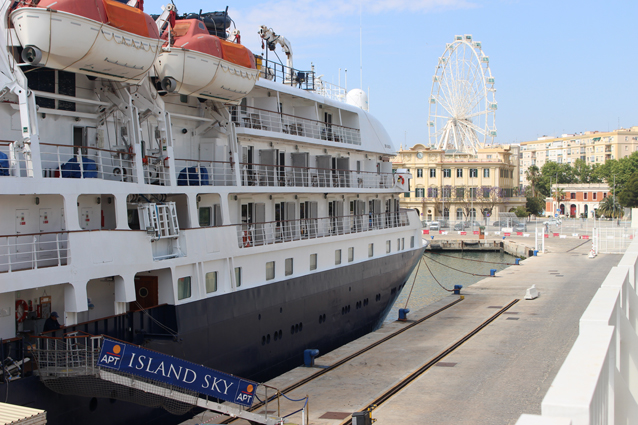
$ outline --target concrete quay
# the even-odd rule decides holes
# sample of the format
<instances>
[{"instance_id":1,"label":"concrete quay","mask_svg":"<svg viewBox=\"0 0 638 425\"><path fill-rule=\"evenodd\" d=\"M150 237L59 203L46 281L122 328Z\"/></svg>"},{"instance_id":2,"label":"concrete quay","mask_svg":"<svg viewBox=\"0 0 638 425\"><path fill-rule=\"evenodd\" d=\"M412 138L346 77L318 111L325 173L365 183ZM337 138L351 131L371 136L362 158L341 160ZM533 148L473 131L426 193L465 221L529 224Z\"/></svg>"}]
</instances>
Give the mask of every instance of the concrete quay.
<instances>
[{"instance_id":1,"label":"concrete quay","mask_svg":"<svg viewBox=\"0 0 638 425\"><path fill-rule=\"evenodd\" d=\"M522 413L540 414L542 400L577 337L579 319L611 268L620 261L621 255L600 255L594 259L587 258L592 242L575 239L548 238L546 242L547 253L521 261L521 266L512 266L463 290L464 299L451 307L285 395L295 400L309 395L309 423L319 425L340 425L352 413L364 408L385 391L457 342L503 307L515 300L520 300L492 322L372 412L378 424L515 424ZM456 300L459 296L451 296L408 315L408 322L396 322L385 325L379 330L318 358L315 368L299 367L268 382L270 386L283 389L356 352ZM221 423L225 418L212 413L198 415L186 424ZM280 399L281 414L285 415L300 408L299 404ZM533 285L541 292L540 298L524 301L525 290ZM287 419L293 424L303 423L299 413ZM278 406L276 402L268 404L269 412L276 413ZM238 420L233 424L248 424Z\"/></svg>"}]
</instances>

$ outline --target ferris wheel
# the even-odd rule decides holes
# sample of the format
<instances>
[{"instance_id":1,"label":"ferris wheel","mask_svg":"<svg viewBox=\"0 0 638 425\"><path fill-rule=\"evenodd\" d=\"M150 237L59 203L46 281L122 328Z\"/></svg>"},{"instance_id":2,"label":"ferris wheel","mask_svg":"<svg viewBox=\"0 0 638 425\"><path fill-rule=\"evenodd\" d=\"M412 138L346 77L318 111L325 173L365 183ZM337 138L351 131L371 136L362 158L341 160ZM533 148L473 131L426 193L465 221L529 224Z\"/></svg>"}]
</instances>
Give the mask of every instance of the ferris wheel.
<instances>
[{"instance_id":1,"label":"ferris wheel","mask_svg":"<svg viewBox=\"0 0 638 425\"><path fill-rule=\"evenodd\" d=\"M484 54L480 42L473 40L471 35L456 35L453 43L446 44L445 53L439 58L434 77L429 104L429 118L428 122L430 145L437 149L453 149L469 153L476 154L478 149L491 144L496 135L495 116L497 105L495 98L494 78L489 67L489 57Z\"/></svg>"}]
</instances>

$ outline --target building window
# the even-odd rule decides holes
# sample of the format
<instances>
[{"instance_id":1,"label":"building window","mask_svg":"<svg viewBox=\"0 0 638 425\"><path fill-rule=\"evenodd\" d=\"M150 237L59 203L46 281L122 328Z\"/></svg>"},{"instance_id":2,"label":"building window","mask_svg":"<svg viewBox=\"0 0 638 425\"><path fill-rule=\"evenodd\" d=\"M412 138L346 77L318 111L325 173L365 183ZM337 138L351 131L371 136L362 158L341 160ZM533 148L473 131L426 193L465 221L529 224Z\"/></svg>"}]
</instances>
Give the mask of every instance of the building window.
<instances>
[{"instance_id":1,"label":"building window","mask_svg":"<svg viewBox=\"0 0 638 425\"><path fill-rule=\"evenodd\" d=\"M177 287L178 295L178 300L186 299L191 297L191 278L192 277L188 276L187 277L179 278L178 281L178 289Z\"/></svg>"},{"instance_id":2,"label":"building window","mask_svg":"<svg viewBox=\"0 0 638 425\"><path fill-rule=\"evenodd\" d=\"M486 168L487 169L483 169L483 177L485 178L489 178L490 176L490 170Z\"/></svg>"},{"instance_id":3,"label":"building window","mask_svg":"<svg viewBox=\"0 0 638 425\"><path fill-rule=\"evenodd\" d=\"M452 189L451 187L444 187L442 191L443 197L445 198L449 198L451 197Z\"/></svg>"},{"instance_id":4,"label":"building window","mask_svg":"<svg viewBox=\"0 0 638 425\"><path fill-rule=\"evenodd\" d=\"M460 221L463 220L463 209L461 208L457 208L456 213L456 219Z\"/></svg>"},{"instance_id":5,"label":"building window","mask_svg":"<svg viewBox=\"0 0 638 425\"><path fill-rule=\"evenodd\" d=\"M595 200L597 200L597 193L595 192L594 191L592 199Z\"/></svg>"},{"instance_id":6,"label":"building window","mask_svg":"<svg viewBox=\"0 0 638 425\"><path fill-rule=\"evenodd\" d=\"M603 199L607 197L607 193L603 193Z\"/></svg>"},{"instance_id":7,"label":"building window","mask_svg":"<svg viewBox=\"0 0 638 425\"><path fill-rule=\"evenodd\" d=\"M436 169L432 168L430 169L429 170L430 176L431 178L435 178L436 176Z\"/></svg>"},{"instance_id":8,"label":"building window","mask_svg":"<svg viewBox=\"0 0 638 425\"><path fill-rule=\"evenodd\" d=\"M569 195L569 199L576 199L576 192L571 192Z\"/></svg>"},{"instance_id":9,"label":"building window","mask_svg":"<svg viewBox=\"0 0 638 425\"><path fill-rule=\"evenodd\" d=\"M432 188L428 188L428 197L431 198L437 198L438 196L438 188L434 187L430 187Z\"/></svg>"},{"instance_id":10,"label":"building window","mask_svg":"<svg viewBox=\"0 0 638 425\"><path fill-rule=\"evenodd\" d=\"M340 250L335 250L335 265L337 265L341 264L341 250L339 249Z\"/></svg>"},{"instance_id":11,"label":"building window","mask_svg":"<svg viewBox=\"0 0 638 425\"><path fill-rule=\"evenodd\" d=\"M443 169L443 177L446 178L450 178L451 176L451 169Z\"/></svg>"},{"instance_id":12,"label":"building window","mask_svg":"<svg viewBox=\"0 0 638 425\"><path fill-rule=\"evenodd\" d=\"M586 192L584 192L584 200L587 200L588 198L588 193ZM594 195L595 197L595 194Z\"/></svg>"},{"instance_id":13,"label":"building window","mask_svg":"<svg viewBox=\"0 0 638 425\"><path fill-rule=\"evenodd\" d=\"M457 199L463 199L464 197L465 189L461 187L462 188L456 188L455 191L455 195Z\"/></svg>"},{"instance_id":14,"label":"building window","mask_svg":"<svg viewBox=\"0 0 638 425\"><path fill-rule=\"evenodd\" d=\"M489 198L490 196L491 190L492 189L488 187L484 187L483 189L482 187L483 197L484 198Z\"/></svg>"},{"instance_id":15,"label":"building window","mask_svg":"<svg viewBox=\"0 0 638 425\"><path fill-rule=\"evenodd\" d=\"M423 188L416 188L415 191L415 196L418 197L425 197L425 189Z\"/></svg>"},{"instance_id":16,"label":"building window","mask_svg":"<svg viewBox=\"0 0 638 425\"><path fill-rule=\"evenodd\" d=\"M206 289L206 293L210 293L218 291L217 290L217 271L212 271L214 272L210 272L206 273L205 279Z\"/></svg>"},{"instance_id":17,"label":"building window","mask_svg":"<svg viewBox=\"0 0 638 425\"><path fill-rule=\"evenodd\" d=\"M369 257L373 257L374 253L374 244L372 243L371 242L368 246L368 255Z\"/></svg>"},{"instance_id":18,"label":"building window","mask_svg":"<svg viewBox=\"0 0 638 425\"><path fill-rule=\"evenodd\" d=\"M457 169L456 172L456 177L458 178L462 178L463 176L463 169Z\"/></svg>"},{"instance_id":19,"label":"building window","mask_svg":"<svg viewBox=\"0 0 638 425\"><path fill-rule=\"evenodd\" d=\"M236 287L240 287L242 282L242 272L241 267L235 267L235 277Z\"/></svg>"},{"instance_id":20,"label":"building window","mask_svg":"<svg viewBox=\"0 0 638 425\"><path fill-rule=\"evenodd\" d=\"M417 177L419 178L423 177L423 169L419 168L418 170L417 168Z\"/></svg>"},{"instance_id":21,"label":"building window","mask_svg":"<svg viewBox=\"0 0 638 425\"><path fill-rule=\"evenodd\" d=\"M476 199L477 195L477 188L469 188L469 195L471 199Z\"/></svg>"},{"instance_id":22,"label":"building window","mask_svg":"<svg viewBox=\"0 0 638 425\"><path fill-rule=\"evenodd\" d=\"M316 253L310 255L310 270L316 270L317 268L317 255Z\"/></svg>"},{"instance_id":23,"label":"building window","mask_svg":"<svg viewBox=\"0 0 638 425\"><path fill-rule=\"evenodd\" d=\"M469 172L469 176L470 178L474 178L478 177L478 169L470 169Z\"/></svg>"},{"instance_id":24,"label":"building window","mask_svg":"<svg viewBox=\"0 0 638 425\"><path fill-rule=\"evenodd\" d=\"M392 241L388 240L386 242L386 253L390 253L391 251L391 242Z\"/></svg>"},{"instance_id":25,"label":"building window","mask_svg":"<svg viewBox=\"0 0 638 425\"><path fill-rule=\"evenodd\" d=\"M266 280L271 280L275 278L275 262L273 261L271 261L266 263Z\"/></svg>"},{"instance_id":26,"label":"building window","mask_svg":"<svg viewBox=\"0 0 638 425\"><path fill-rule=\"evenodd\" d=\"M404 192L404 196L405 198L409 198L410 196L410 192Z\"/></svg>"}]
</instances>

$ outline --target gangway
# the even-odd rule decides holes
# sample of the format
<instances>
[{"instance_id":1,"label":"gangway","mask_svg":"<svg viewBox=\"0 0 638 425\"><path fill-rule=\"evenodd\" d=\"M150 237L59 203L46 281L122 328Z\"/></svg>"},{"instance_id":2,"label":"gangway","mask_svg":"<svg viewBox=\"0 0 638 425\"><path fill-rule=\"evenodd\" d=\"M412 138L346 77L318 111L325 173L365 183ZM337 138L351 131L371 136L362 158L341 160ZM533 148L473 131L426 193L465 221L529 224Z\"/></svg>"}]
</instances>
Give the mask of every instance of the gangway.
<instances>
[{"instance_id":1,"label":"gangway","mask_svg":"<svg viewBox=\"0 0 638 425\"><path fill-rule=\"evenodd\" d=\"M81 332L74 332L61 337L35 337L35 344L32 349L37 365L35 373L48 388L58 393L123 400L151 407L161 407L175 414L185 414L194 406L265 425L286 424L286 417L281 417L277 408L277 415L269 414L267 402L274 402L281 393L275 388L244 379L103 335L92 335ZM249 411L255 397L265 401L264 414ZM307 397L303 401L303 407L296 412L302 411L302 425L307 421Z\"/></svg>"}]
</instances>

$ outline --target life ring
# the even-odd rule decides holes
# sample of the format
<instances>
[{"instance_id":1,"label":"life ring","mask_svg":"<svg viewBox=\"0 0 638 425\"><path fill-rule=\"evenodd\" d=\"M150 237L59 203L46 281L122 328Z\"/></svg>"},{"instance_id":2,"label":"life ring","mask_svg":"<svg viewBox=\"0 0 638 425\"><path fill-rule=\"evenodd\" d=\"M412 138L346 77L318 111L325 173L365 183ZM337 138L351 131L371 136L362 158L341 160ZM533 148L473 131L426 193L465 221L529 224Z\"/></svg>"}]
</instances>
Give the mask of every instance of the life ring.
<instances>
[{"instance_id":1,"label":"life ring","mask_svg":"<svg viewBox=\"0 0 638 425\"><path fill-rule=\"evenodd\" d=\"M252 242L251 239L250 234L246 231L244 231L243 234L243 247L250 247Z\"/></svg>"},{"instance_id":2,"label":"life ring","mask_svg":"<svg viewBox=\"0 0 638 425\"><path fill-rule=\"evenodd\" d=\"M405 182L405 180L403 176L398 176L397 181L398 184L399 182L402 186Z\"/></svg>"},{"instance_id":3,"label":"life ring","mask_svg":"<svg viewBox=\"0 0 638 425\"><path fill-rule=\"evenodd\" d=\"M26 301L21 299L15 301L15 309L16 321L19 323L24 322L28 314L28 306Z\"/></svg>"}]
</instances>

